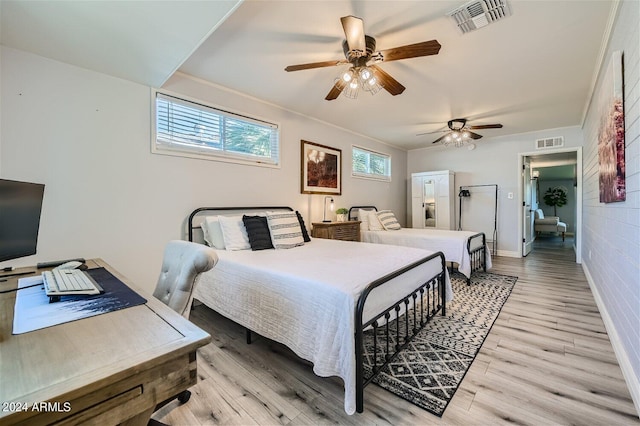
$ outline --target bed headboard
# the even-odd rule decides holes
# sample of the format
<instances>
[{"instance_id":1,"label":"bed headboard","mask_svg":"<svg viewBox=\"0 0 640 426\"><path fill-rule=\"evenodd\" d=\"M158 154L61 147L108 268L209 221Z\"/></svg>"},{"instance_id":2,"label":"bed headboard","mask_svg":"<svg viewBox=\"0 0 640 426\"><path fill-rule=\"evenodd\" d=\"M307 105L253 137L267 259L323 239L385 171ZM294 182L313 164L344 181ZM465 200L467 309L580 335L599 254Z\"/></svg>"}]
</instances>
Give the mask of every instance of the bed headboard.
<instances>
[{"instance_id":1,"label":"bed headboard","mask_svg":"<svg viewBox=\"0 0 640 426\"><path fill-rule=\"evenodd\" d=\"M371 210L378 211L378 209L374 206L368 205L370 206L352 206L349 210L348 215L348 219L349 221L354 220L359 220L357 214L358 216L358 210L360 209L367 210Z\"/></svg>"},{"instance_id":2,"label":"bed headboard","mask_svg":"<svg viewBox=\"0 0 640 426\"><path fill-rule=\"evenodd\" d=\"M281 210L294 211L293 208L286 206L262 206L252 207L246 206L248 207L201 207L194 210L189 216L187 225L188 229L188 240L192 242L205 242L202 237L201 224L205 216L214 215L220 215L243 214L254 213L268 211ZM198 241L195 241L195 230L199 230Z\"/></svg>"}]
</instances>

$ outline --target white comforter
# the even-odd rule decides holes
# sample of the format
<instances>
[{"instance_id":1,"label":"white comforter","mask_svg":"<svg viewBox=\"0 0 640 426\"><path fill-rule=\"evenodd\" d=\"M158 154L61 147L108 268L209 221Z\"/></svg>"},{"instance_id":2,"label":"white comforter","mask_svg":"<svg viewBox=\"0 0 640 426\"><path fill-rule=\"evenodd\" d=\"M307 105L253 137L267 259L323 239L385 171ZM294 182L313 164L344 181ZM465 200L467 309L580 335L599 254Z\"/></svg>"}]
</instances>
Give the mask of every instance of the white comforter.
<instances>
[{"instance_id":1,"label":"white comforter","mask_svg":"<svg viewBox=\"0 0 640 426\"><path fill-rule=\"evenodd\" d=\"M314 372L321 377L340 376L345 382L345 411L349 414L355 413L355 308L359 295L369 283L432 253L421 249L319 239L314 239L303 246L290 249L254 251L249 250L235 251L218 250L219 262L212 270L198 277L194 297L228 318L266 337L284 344L301 357L312 362ZM366 304L365 318L369 319L437 273L441 269L439 258L408 272L373 291ZM446 286L446 300L452 300L451 286L447 275Z\"/></svg>"},{"instance_id":2,"label":"white comforter","mask_svg":"<svg viewBox=\"0 0 640 426\"><path fill-rule=\"evenodd\" d=\"M467 241L469 237L476 234L476 232L432 229L403 228L399 230L381 231L361 231L361 238L363 242L421 248L433 251L442 251L445 257L448 262L455 262L459 264L458 270L468 278L471 276L471 264L469 254L467 250ZM488 269L492 267L491 254L487 246L485 244L486 262L486 268ZM479 246L482 240L476 237L473 241L472 248Z\"/></svg>"}]
</instances>

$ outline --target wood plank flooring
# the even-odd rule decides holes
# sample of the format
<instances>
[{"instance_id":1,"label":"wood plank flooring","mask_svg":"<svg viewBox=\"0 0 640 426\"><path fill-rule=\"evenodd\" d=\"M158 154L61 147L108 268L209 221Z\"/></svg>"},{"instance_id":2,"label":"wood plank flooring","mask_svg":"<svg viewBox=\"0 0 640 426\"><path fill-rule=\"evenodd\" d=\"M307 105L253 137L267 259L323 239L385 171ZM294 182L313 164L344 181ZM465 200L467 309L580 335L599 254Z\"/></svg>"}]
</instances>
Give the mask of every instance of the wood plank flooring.
<instances>
[{"instance_id":1,"label":"wood plank flooring","mask_svg":"<svg viewBox=\"0 0 640 426\"><path fill-rule=\"evenodd\" d=\"M309 424L371 425L491 425L512 424L535 425L640 425L639 419L582 269L576 262L570 238L563 244L560 238L539 238L532 253L524 259L494 257L492 273L519 276L516 285L474 362L442 417L437 417L372 384L365 389L365 413L348 416L343 409L343 390L341 379L317 377L309 364L281 345L259 337L251 346L245 343L244 329L202 305L192 311L191 320L213 336L212 342L198 351L198 384L191 389L192 397L188 403L180 406L174 401L155 414L154 419L173 425L290 425Z\"/></svg>"}]
</instances>

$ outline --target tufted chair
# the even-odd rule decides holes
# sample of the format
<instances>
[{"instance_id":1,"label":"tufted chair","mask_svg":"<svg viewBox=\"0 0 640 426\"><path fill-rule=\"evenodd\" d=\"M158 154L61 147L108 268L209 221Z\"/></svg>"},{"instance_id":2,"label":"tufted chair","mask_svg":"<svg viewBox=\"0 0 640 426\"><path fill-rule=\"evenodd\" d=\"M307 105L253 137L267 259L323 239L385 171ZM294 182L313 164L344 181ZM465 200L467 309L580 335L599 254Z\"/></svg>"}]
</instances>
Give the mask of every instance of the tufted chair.
<instances>
[{"instance_id":1,"label":"tufted chair","mask_svg":"<svg viewBox=\"0 0 640 426\"><path fill-rule=\"evenodd\" d=\"M545 217L542 209L535 210L534 226L534 230L536 233L545 232L561 233L563 242L565 239L565 233L567 229L566 223L560 221L558 216L549 216Z\"/></svg>"},{"instance_id":2,"label":"tufted chair","mask_svg":"<svg viewBox=\"0 0 640 426\"><path fill-rule=\"evenodd\" d=\"M213 268L218 260L215 250L204 245L180 240L172 240L165 245L161 272L153 296L183 316L188 319L193 298L193 291L198 275ZM185 390L175 397L161 403L156 406L155 412L175 398L181 403L186 403L191 395L190 391ZM148 424L163 424L156 421L152 421Z\"/></svg>"},{"instance_id":3,"label":"tufted chair","mask_svg":"<svg viewBox=\"0 0 640 426\"><path fill-rule=\"evenodd\" d=\"M214 250L204 245L180 240L172 240L165 246L161 272L153 296L161 301L184 317L188 319L192 300L193 291L197 276L201 273L212 269L219 259Z\"/></svg>"}]
</instances>

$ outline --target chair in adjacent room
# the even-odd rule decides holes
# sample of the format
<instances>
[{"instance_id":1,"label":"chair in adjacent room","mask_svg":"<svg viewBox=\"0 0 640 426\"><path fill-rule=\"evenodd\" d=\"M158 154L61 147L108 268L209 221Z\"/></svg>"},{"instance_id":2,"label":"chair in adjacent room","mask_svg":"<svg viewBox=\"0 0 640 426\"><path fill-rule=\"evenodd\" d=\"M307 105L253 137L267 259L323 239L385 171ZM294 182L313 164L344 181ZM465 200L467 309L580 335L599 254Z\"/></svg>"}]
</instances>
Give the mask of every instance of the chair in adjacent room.
<instances>
[{"instance_id":1,"label":"chair in adjacent room","mask_svg":"<svg viewBox=\"0 0 640 426\"><path fill-rule=\"evenodd\" d=\"M184 317L188 319L193 299L193 291L199 275L213 268L219 259L214 249L204 245L180 240L172 240L165 246L161 271L153 296ZM187 402L191 395L190 391L186 390L175 397L163 402L156 407L156 411L176 397L181 404Z\"/></svg>"},{"instance_id":2,"label":"chair in adjacent room","mask_svg":"<svg viewBox=\"0 0 640 426\"><path fill-rule=\"evenodd\" d=\"M567 230L567 226L566 223L560 221L560 218L557 216L545 216L542 209L535 209L534 227L534 231L538 234L542 232L546 232L559 233L562 235L562 241L565 241L565 234Z\"/></svg>"}]
</instances>

